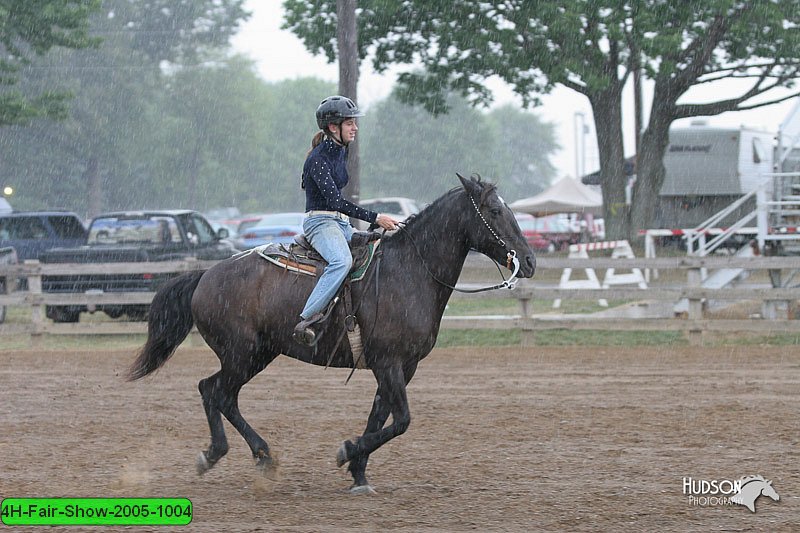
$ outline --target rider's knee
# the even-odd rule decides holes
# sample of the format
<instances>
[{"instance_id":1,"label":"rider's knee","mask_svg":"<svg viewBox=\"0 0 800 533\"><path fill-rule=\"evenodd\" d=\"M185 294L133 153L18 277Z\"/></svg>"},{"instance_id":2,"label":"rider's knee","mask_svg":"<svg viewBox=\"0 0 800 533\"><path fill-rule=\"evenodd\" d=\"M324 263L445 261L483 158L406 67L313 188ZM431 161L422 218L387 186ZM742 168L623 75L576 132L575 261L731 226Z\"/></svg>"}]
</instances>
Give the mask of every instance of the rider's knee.
<instances>
[{"instance_id":1,"label":"rider's knee","mask_svg":"<svg viewBox=\"0 0 800 533\"><path fill-rule=\"evenodd\" d=\"M339 268L343 270L349 270L352 266L353 261L351 254L342 255L334 259L330 263L331 266L335 268Z\"/></svg>"}]
</instances>

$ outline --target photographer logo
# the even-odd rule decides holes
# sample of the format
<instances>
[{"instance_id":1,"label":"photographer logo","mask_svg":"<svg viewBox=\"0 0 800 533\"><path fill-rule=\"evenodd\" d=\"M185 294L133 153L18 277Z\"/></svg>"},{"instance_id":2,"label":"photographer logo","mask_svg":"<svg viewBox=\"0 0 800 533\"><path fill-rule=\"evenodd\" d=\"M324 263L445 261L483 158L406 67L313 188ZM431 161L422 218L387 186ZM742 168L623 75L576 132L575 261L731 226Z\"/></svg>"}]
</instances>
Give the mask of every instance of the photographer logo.
<instances>
[{"instance_id":1,"label":"photographer logo","mask_svg":"<svg viewBox=\"0 0 800 533\"><path fill-rule=\"evenodd\" d=\"M755 512L755 503L759 496L764 495L775 501L779 501L780 497L772 486L772 482L767 480L761 475L743 477L737 480L716 480L694 479L690 477L683 477L683 494L687 496L690 505L697 506L720 506L741 505L747 507L751 512Z\"/></svg>"}]
</instances>

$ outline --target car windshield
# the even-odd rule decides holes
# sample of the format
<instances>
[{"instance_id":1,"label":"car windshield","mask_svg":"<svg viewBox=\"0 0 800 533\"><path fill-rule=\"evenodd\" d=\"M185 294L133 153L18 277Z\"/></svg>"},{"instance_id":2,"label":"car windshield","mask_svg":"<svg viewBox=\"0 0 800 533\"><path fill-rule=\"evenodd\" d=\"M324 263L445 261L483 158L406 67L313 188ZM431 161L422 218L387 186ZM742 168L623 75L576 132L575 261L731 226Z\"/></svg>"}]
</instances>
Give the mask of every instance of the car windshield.
<instances>
[{"instance_id":1,"label":"car windshield","mask_svg":"<svg viewBox=\"0 0 800 533\"><path fill-rule=\"evenodd\" d=\"M141 244L181 242L181 237L175 219L171 217L161 216L153 216L149 217L104 217L96 219L90 224L88 244L127 244L134 243Z\"/></svg>"},{"instance_id":2,"label":"car windshield","mask_svg":"<svg viewBox=\"0 0 800 533\"><path fill-rule=\"evenodd\" d=\"M296 213L277 213L264 216L256 223L251 226L298 226L303 224L303 215Z\"/></svg>"},{"instance_id":3,"label":"car windshield","mask_svg":"<svg viewBox=\"0 0 800 533\"><path fill-rule=\"evenodd\" d=\"M536 226L535 219L518 219L517 221L519 226L522 231L536 231Z\"/></svg>"},{"instance_id":4,"label":"car windshield","mask_svg":"<svg viewBox=\"0 0 800 533\"><path fill-rule=\"evenodd\" d=\"M392 200L367 200L362 202L362 206L375 212L382 213L403 214L403 208L400 203L400 202ZM410 214L415 214L419 212L418 206L413 202L410 201L406 203Z\"/></svg>"},{"instance_id":5,"label":"car windshield","mask_svg":"<svg viewBox=\"0 0 800 533\"><path fill-rule=\"evenodd\" d=\"M81 239L85 238L86 231L82 224L73 216L65 216L60 215L56 216L49 216L48 219L50 224L59 238L68 239Z\"/></svg>"},{"instance_id":6,"label":"car windshield","mask_svg":"<svg viewBox=\"0 0 800 533\"><path fill-rule=\"evenodd\" d=\"M547 217L531 218L518 218L517 221L522 231L534 231L538 233L569 233L571 232L568 221L565 220L556 216L545 216Z\"/></svg>"},{"instance_id":7,"label":"car windshield","mask_svg":"<svg viewBox=\"0 0 800 533\"><path fill-rule=\"evenodd\" d=\"M542 217L535 220L537 230L541 232L550 233L570 233L569 223L565 220L557 217Z\"/></svg>"}]
</instances>

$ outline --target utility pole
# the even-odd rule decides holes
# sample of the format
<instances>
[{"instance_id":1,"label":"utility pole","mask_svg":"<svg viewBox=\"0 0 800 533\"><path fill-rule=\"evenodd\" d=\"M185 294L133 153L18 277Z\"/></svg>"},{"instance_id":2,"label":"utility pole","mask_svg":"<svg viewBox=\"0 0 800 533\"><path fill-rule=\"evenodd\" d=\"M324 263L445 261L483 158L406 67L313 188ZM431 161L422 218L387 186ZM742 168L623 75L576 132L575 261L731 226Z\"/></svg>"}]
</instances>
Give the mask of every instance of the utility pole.
<instances>
[{"instance_id":1,"label":"utility pole","mask_svg":"<svg viewBox=\"0 0 800 533\"><path fill-rule=\"evenodd\" d=\"M356 12L356 0L337 0L337 39L339 74L339 94L348 97L358 104L357 91L359 72L358 42ZM348 165L349 185L344 189L345 195L352 201L358 204L360 197L360 175L359 144L357 135L356 141L349 145Z\"/></svg>"},{"instance_id":2,"label":"utility pole","mask_svg":"<svg viewBox=\"0 0 800 533\"><path fill-rule=\"evenodd\" d=\"M633 72L634 92L634 104L635 126L635 161L638 161L642 129L643 129L642 104L641 70L641 66L637 63Z\"/></svg>"}]
</instances>

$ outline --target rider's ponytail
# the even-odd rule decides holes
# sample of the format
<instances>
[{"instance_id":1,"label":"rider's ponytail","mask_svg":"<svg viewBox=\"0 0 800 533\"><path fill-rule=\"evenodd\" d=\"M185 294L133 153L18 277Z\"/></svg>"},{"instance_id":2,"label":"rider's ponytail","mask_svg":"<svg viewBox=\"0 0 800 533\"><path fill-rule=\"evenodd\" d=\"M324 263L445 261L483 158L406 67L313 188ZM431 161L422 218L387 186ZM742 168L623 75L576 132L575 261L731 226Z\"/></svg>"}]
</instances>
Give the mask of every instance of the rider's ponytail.
<instances>
[{"instance_id":1,"label":"rider's ponytail","mask_svg":"<svg viewBox=\"0 0 800 533\"><path fill-rule=\"evenodd\" d=\"M325 135L324 131L318 131L313 137L311 141L311 147L306 154L306 158L308 158L313 150L315 148L321 143ZM305 189L305 183L303 178L301 175L301 189Z\"/></svg>"},{"instance_id":2,"label":"rider's ponytail","mask_svg":"<svg viewBox=\"0 0 800 533\"><path fill-rule=\"evenodd\" d=\"M320 130L313 137L311 141L311 147L307 153L306 158L308 158L313 150L315 148L321 143L326 133Z\"/></svg>"}]
</instances>

